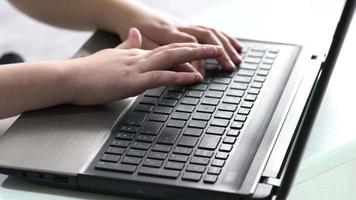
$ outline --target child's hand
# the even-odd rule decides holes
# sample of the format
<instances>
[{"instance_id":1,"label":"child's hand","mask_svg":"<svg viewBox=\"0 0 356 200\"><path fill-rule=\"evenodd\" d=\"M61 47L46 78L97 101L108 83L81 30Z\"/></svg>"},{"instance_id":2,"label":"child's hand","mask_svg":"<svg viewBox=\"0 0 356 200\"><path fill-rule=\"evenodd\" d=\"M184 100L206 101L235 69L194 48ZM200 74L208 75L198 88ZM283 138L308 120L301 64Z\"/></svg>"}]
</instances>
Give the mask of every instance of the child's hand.
<instances>
[{"instance_id":1,"label":"child's hand","mask_svg":"<svg viewBox=\"0 0 356 200\"><path fill-rule=\"evenodd\" d=\"M192 61L221 56L223 52L221 47L213 45L204 45L193 43L175 43L157 48L153 50L144 50L140 49L142 39L140 33L136 28L130 29L128 39L116 48L103 50L89 56L68 61L68 71L72 94L71 104L86 105L101 104L128 97L137 95L147 89L165 85L172 85L191 84L202 80L202 75L188 62ZM173 71L168 70L173 69Z\"/></svg>"}]
</instances>

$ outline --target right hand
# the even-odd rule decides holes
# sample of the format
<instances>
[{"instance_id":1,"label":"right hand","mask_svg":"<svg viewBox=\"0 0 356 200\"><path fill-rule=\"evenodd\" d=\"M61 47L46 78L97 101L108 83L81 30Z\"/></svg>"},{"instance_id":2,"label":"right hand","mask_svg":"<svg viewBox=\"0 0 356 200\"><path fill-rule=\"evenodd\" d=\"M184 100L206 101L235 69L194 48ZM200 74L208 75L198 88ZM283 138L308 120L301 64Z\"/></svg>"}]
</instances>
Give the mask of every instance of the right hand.
<instances>
[{"instance_id":1,"label":"right hand","mask_svg":"<svg viewBox=\"0 0 356 200\"><path fill-rule=\"evenodd\" d=\"M128 39L117 47L112 49L106 49L86 57L69 60L68 74L72 95L71 103L79 105L87 105L102 104L137 95L146 90L152 88L165 85L177 85L192 84L201 81L204 77L188 62L210 58L217 58L224 52L221 47L213 45L205 45L193 43L175 43L168 45L159 47L153 50L140 50L142 39L140 32L135 28L130 28Z\"/></svg>"}]
</instances>

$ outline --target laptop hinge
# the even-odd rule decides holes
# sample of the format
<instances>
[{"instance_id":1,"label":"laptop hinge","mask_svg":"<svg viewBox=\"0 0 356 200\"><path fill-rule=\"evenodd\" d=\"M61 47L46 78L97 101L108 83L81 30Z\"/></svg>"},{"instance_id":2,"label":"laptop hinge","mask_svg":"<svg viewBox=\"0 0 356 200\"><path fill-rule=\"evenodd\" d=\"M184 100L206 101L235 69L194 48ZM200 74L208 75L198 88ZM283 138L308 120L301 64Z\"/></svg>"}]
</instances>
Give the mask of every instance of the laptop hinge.
<instances>
[{"instance_id":1,"label":"laptop hinge","mask_svg":"<svg viewBox=\"0 0 356 200\"><path fill-rule=\"evenodd\" d=\"M277 187L280 187L281 185L281 180L277 178L267 177L266 177L263 179L263 183Z\"/></svg>"}]
</instances>

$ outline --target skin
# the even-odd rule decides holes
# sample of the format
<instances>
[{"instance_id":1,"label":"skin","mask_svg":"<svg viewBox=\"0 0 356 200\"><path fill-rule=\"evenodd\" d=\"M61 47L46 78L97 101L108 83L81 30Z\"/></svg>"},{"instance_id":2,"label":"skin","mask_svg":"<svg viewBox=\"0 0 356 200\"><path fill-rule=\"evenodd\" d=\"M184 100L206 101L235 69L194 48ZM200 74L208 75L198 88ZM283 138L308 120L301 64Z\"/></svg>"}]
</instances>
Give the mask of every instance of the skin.
<instances>
[{"instance_id":1,"label":"skin","mask_svg":"<svg viewBox=\"0 0 356 200\"><path fill-rule=\"evenodd\" d=\"M235 70L235 65L241 63L238 52L243 46L230 36L216 29L199 26L186 25L171 17L147 7L133 0L39 0L11 0L10 2L20 10L32 17L49 24L61 27L80 30L92 30L98 28L119 34L125 41L116 48L102 50L90 56L75 59L4 65L0 66L0 94L6 94L0 96L0 119L16 115L29 110L38 109L61 104L89 105L102 104L137 95L147 89L165 85L178 85L191 84L201 81L205 72L201 60L208 58L217 58L223 70L230 71Z\"/></svg>"}]
</instances>

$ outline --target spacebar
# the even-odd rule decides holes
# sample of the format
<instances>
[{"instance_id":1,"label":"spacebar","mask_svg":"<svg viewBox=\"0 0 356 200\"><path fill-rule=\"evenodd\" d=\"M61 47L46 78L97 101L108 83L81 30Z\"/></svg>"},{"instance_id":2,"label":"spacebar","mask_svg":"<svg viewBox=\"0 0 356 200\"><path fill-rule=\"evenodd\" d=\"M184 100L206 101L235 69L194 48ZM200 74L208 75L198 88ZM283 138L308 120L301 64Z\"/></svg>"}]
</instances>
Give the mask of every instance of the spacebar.
<instances>
[{"instance_id":1,"label":"spacebar","mask_svg":"<svg viewBox=\"0 0 356 200\"><path fill-rule=\"evenodd\" d=\"M142 167L138 172L139 174L153 176L169 178L176 178L178 177L180 172L178 171L162 169L158 169L145 167Z\"/></svg>"}]
</instances>

